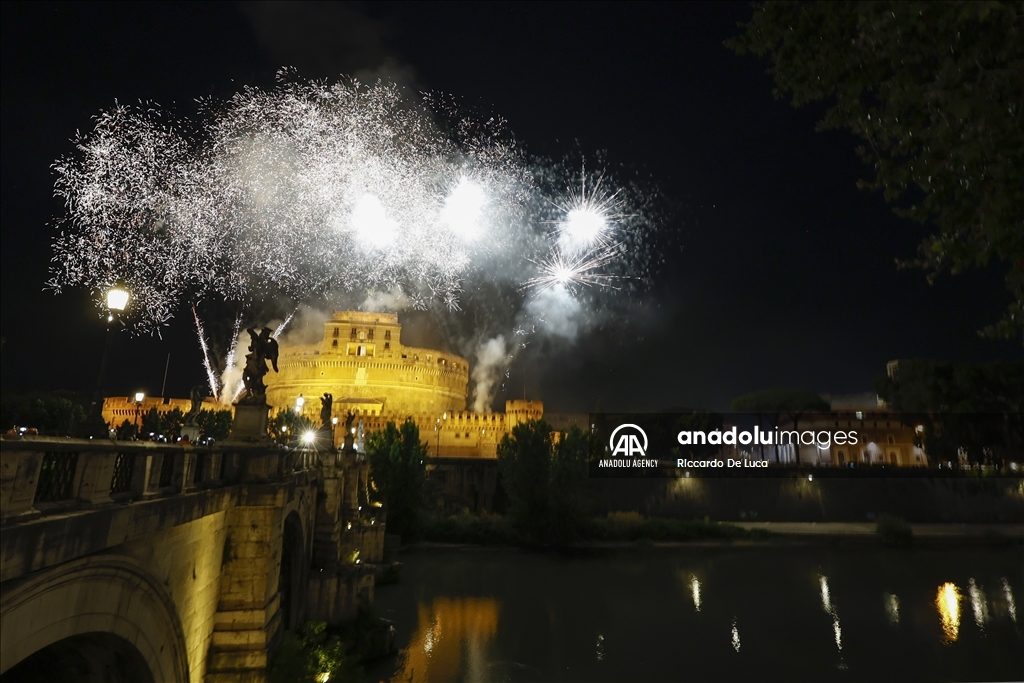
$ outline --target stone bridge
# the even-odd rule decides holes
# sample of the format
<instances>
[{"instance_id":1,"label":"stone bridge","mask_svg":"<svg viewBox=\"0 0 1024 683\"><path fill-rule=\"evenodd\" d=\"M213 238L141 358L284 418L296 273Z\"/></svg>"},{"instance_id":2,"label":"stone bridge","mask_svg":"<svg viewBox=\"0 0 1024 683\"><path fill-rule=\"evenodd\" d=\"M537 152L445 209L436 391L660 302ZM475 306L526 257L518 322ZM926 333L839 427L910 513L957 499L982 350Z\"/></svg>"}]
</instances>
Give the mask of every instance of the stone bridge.
<instances>
[{"instance_id":1,"label":"stone bridge","mask_svg":"<svg viewBox=\"0 0 1024 683\"><path fill-rule=\"evenodd\" d=\"M0 681L265 681L267 662L283 632L310 618L336 622L353 616L360 606L372 601L374 578L383 558L384 512L366 501L368 468L356 454L287 450L268 444L228 443L206 446L29 437L4 437L0 449Z\"/></svg>"}]
</instances>

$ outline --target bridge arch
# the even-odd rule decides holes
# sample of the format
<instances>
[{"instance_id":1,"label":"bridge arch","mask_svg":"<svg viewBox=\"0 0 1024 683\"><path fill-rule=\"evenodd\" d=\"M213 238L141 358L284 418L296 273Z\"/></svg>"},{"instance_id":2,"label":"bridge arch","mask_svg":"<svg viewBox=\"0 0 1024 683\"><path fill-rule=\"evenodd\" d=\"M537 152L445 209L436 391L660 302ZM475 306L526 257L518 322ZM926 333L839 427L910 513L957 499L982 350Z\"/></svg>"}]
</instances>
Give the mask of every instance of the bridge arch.
<instances>
[{"instance_id":1,"label":"bridge arch","mask_svg":"<svg viewBox=\"0 0 1024 683\"><path fill-rule=\"evenodd\" d=\"M0 673L4 674L34 654L49 647L111 648L125 660L129 672L136 671L158 683L188 681L189 669L183 629L172 600L162 585L140 566L128 558L111 555L94 555L60 565L4 587L0 602ZM139 669L143 662L148 672Z\"/></svg>"}]
</instances>

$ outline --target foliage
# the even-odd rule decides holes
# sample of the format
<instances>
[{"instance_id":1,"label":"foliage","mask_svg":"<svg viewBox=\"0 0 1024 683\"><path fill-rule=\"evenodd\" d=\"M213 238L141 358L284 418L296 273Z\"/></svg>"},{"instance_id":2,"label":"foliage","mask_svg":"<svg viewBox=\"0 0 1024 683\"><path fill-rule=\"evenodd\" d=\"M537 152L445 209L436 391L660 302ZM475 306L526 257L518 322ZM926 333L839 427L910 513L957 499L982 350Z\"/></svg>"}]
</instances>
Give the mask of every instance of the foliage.
<instances>
[{"instance_id":1,"label":"foliage","mask_svg":"<svg viewBox=\"0 0 1024 683\"><path fill-rule=\"evenodd\" d=\"M86 413L83 405L66 397L47 394L31 394L27 395L5 395L0 402L0 419L5 430L18 426L38 429L41 434L64 436L75 435L80 426L86 422Z\"/></svg>"},{"instance_id":2,"label":"foliage","mask_svg":"<svg viewBox=\"0 0 1024 683\"><path fill-rule=\"evenodd\" d=\"M136 438L138 430L135 424L130 419L125 419L115 430L116 438L119 440L132 440Z\"/></svg>"},{"instance_id":3,"label":"foliage","mask_svg":"<svg viewBox=\"0 0 1024 683\"><path fill-rule=\"evenodd\" d=\"M446 543L464 543L484 545L496 544L503 545L511 545L519 543L519 538L511 525L508 517L489 514L473 514L467 511L463 511L455 515L445 516L428 516L423 519L421 539L428 541Z\"/></svg>"},{"instance_id":4,"label":"foliage","mask_svg":"<svg viewBox=\"0 0 1024 683\"><path fill-rule=\"evenodd\" d=\"M428 454L427 445L420 441L419 431L414 421L407 419L399 429L394 422L389 422L383 430L366 435L366 449L372 483L371 498L376 502L383 502L387 507L387 523L389 531L407 537L415 537L419 529L419 516L425 502L424 492Z\"/></svg>"},{"instance_id":5,"label":"foliage","mask_svg":"<svg viewBox=\"0 0 1024 683\"><path fill-rule=\"evenodd\" d=\"M885 545L900 546L909 546L912 542L913 536L911 527L905 520L899 517L882 513L878 518L876 526L876 533L880 536L882 541Z\"/></svg>"},{"instance_id":6,"label":"foliage","mask_svg":"<svg viewBox=\"0 0 1024 683\"><path fill-rule=\"evenodd\" d=\"M354 656L349 654L341 638L329 632L324 622L308 622L298 629L285 632L268 671L268 677L271 683L339 683L362 680L363 676Z\"/></svg>"},{"instance_id":7,"label":"foliage","mask_svg":"<svg viewBox=\"0 0 1024 683\"><path fill-rule=\"evenodd\" d=\"M904 413L904 422L922 424L925 451L934 458L956 461L960 449L966 451L969 461L983 462L987 455L999 460L1024 449L1024 361L1005 361L985 366L978 366L962 363L916 360L901 360L893 377L882 375L875 379L876 392L893 408Z\"/></svg>"},{"instance_id":8,"label":"foliage","mask_svg":"<svg viewBox=\"0 0 1024 683\"><path fill-rule=\"evenodd\" d=\"M550 524L548 532L550 540L559 545L574 541L582 534L582 525L590 509L590 498L587 491L590 445L588 437L578 426L573 425L568 433L563 434L554 447L550 470L550 502L549 506Z\"/></svg>"},{"instance_id":9,"label":"foliage","mask_svg":"<svg viewBox=\"0 0 1024 683\"><path fill-rule=\"evenodd\" d=\"M983 267L995 258L1007 267L1006 285L1013 298L1003 319L985 332L1008 338L1024 332L1024 123L1021 119L1024 95L1024 4L1007 2L768 2L758 3L742 34L726 43L738 53L769 56L778 98L788 93L796 107L823 100L828 105L818 129L847 129L866 143L857 151L874 169L874 178L860 186L882 191L898 214L922 223L931 222L937 230L919 244L917 259L907 264L925 269L930 280L941 273Z\"/></svg>"},{"instance_id":10,"label":"foliage","mask_svg":"<svg viewBox=\"0 0 1024 683\"><path fill-rule=\"evenodd\" d=\"M566 544L579 537L590 506L587 475L589 463L590 437L576 426L553 441L551 428L545 421L532 421L514 427L511 433L504 436L497 449L499 469L509 501L509 514L514 528L526 542Z\"/></svg>"},{"instance_id":11,"label":"foliage","mask_svg":"<svg viewBox=\"0 0 1024 683\"><path fill-rule=\"evenodd\" d=\"M268 429L272 438L280 444L285 445L298 442L302 435L311 430L316 430L319 425L316 425L304 415L291 410L282 410L269 420Z\"/></svg>"},{"instance_id":12,"label":"foliage","mask_svg":"<svg viewBox=\"0 0 1024 683\"><path fill-rule=\"evenodd\" d=\"M498 465L509 501L509 513L516 530L529 540L542 541L547 536L549 516L549 486L552 455L551 427L542 420L515 425L510 434L505 434L497 448Z\"/></svg>"},{"instance_id":13,"label":"foliage","mask_svg":"<svg viewBox=\"0 0 1024 683\"><path fill-rule=\"evenodd\" d=\"M201 438L206 439L223 440L228 438L231 430L233 417L230 409L212 411L204 409L200 411L197 417L197 425L200 429Z\"/></svg>"},{"instance_id":14,"label":"foliage","mask_svg":"<svg viewBox=\"0 0 1024 683\"><path fill-rule=\"evenodd\" d=\"M177 408L162 414L154 407L142 416L140 432L145 435L151 434L161 434L172 440L176 439L180 434L180 429L184 421L184 413Z\"/></svg>"}]
</instances>

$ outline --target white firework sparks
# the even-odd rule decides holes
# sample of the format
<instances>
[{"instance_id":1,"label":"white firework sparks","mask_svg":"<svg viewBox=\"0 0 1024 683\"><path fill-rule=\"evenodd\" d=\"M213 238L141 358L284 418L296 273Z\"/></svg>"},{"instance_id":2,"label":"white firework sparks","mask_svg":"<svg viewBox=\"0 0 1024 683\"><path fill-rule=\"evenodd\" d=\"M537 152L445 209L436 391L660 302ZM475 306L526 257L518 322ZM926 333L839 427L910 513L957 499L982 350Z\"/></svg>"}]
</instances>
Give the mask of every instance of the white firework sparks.
<instances>
[{"instance_id":1,"label":"white firework sparks","mask_svg":"<svg viewBox=\"0 0 1024 683\"><path fill-rule=\"evenodd\" d=\"M536 262L540 274L523 282L521 286L541 292L553 287L560 286L570 291L578 287L596 286L614 288L618 276L605 274L602 269L617 257L617 245L612 245L580 254L568 255L556 249L540 260Z\"/></svg>"},{"instance_id":2,"label":"white firework sparks","mask_svg":"<svg viewBox=\"0 0 1024 683\"><path fill-rule=\"evenodd\" d=\"M538 293L558 285L575 297L581 288L617 289L617 284L646 277L647 265L640 265L649 226L636 224L633 197L601 173L581 174L529 161L497 119L478 122L436 99L418 100L390 83L306 82L282 71L281 84L267 91L248 87L226 102L202 101L199 120L177 122L157 105L117 106L98 115L94 130L75 139L77 153L57 161L55 193L64 199L66 214L59 219L49 286L56 290L77 286L91 290L99 305L108 287L121 282L133 295L125 316L137 332L153 332L168 324L181 306L192 307L211 391L223 399L238 394L234 379L219 387L196 306L202 300L233 302L248 320L263 302L287 299L294 304L360 291L401 291L413 309L463 310L463 296L475 296L483 280ZM229 368L237 355L233 345L226 354ZM521 300L503 303L522 312ZM235 320L235 344L242 315Z\"/></svg>"}]
</instances>

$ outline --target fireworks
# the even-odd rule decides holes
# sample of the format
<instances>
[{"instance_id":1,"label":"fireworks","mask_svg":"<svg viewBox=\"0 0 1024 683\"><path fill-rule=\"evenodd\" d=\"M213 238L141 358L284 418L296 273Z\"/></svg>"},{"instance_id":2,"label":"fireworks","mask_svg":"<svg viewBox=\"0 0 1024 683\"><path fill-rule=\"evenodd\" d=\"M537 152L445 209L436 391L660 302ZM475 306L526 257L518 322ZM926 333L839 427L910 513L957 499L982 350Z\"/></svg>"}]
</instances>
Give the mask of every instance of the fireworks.
<instances>
[{"instance_id":1,"label":"fireworks","mask_svg":"<svg viewBox=\"0 0 1024 683\"><path fill-rule=\"evenodd\" d=\"M457 312L479 287L466 283L483 278L508 283L523 294L512 306L526 311L526 299L558 285L574 295L581 288L613 288L627 279L643 279L643 234L627 192L611 186L604 173L571 175L527 158L496 119L480 123L436 99L414 99L393 84L364 85L348 79L334 84L300 81L283 72L281 84L268 91L248 87L226 102L202 101L198 121L176 121L157 105L117 106L97 116L95 130L76 139L77 154L58 160L55 193L64 199L67 213L58 220L50 287L86 287L99 299L114 283L123 282L133 293L127 317L140 332L159 330L184 305L192 308L212 390L223 397L237 393L233 384L218 385L195 304L206 298L228 300L249 311L263 300L289 299L295 304L338 294L377 291L397 292L416 308L439 306ZM228 358L235 361L239 315Z\"/></svg>"}]
</instances>

